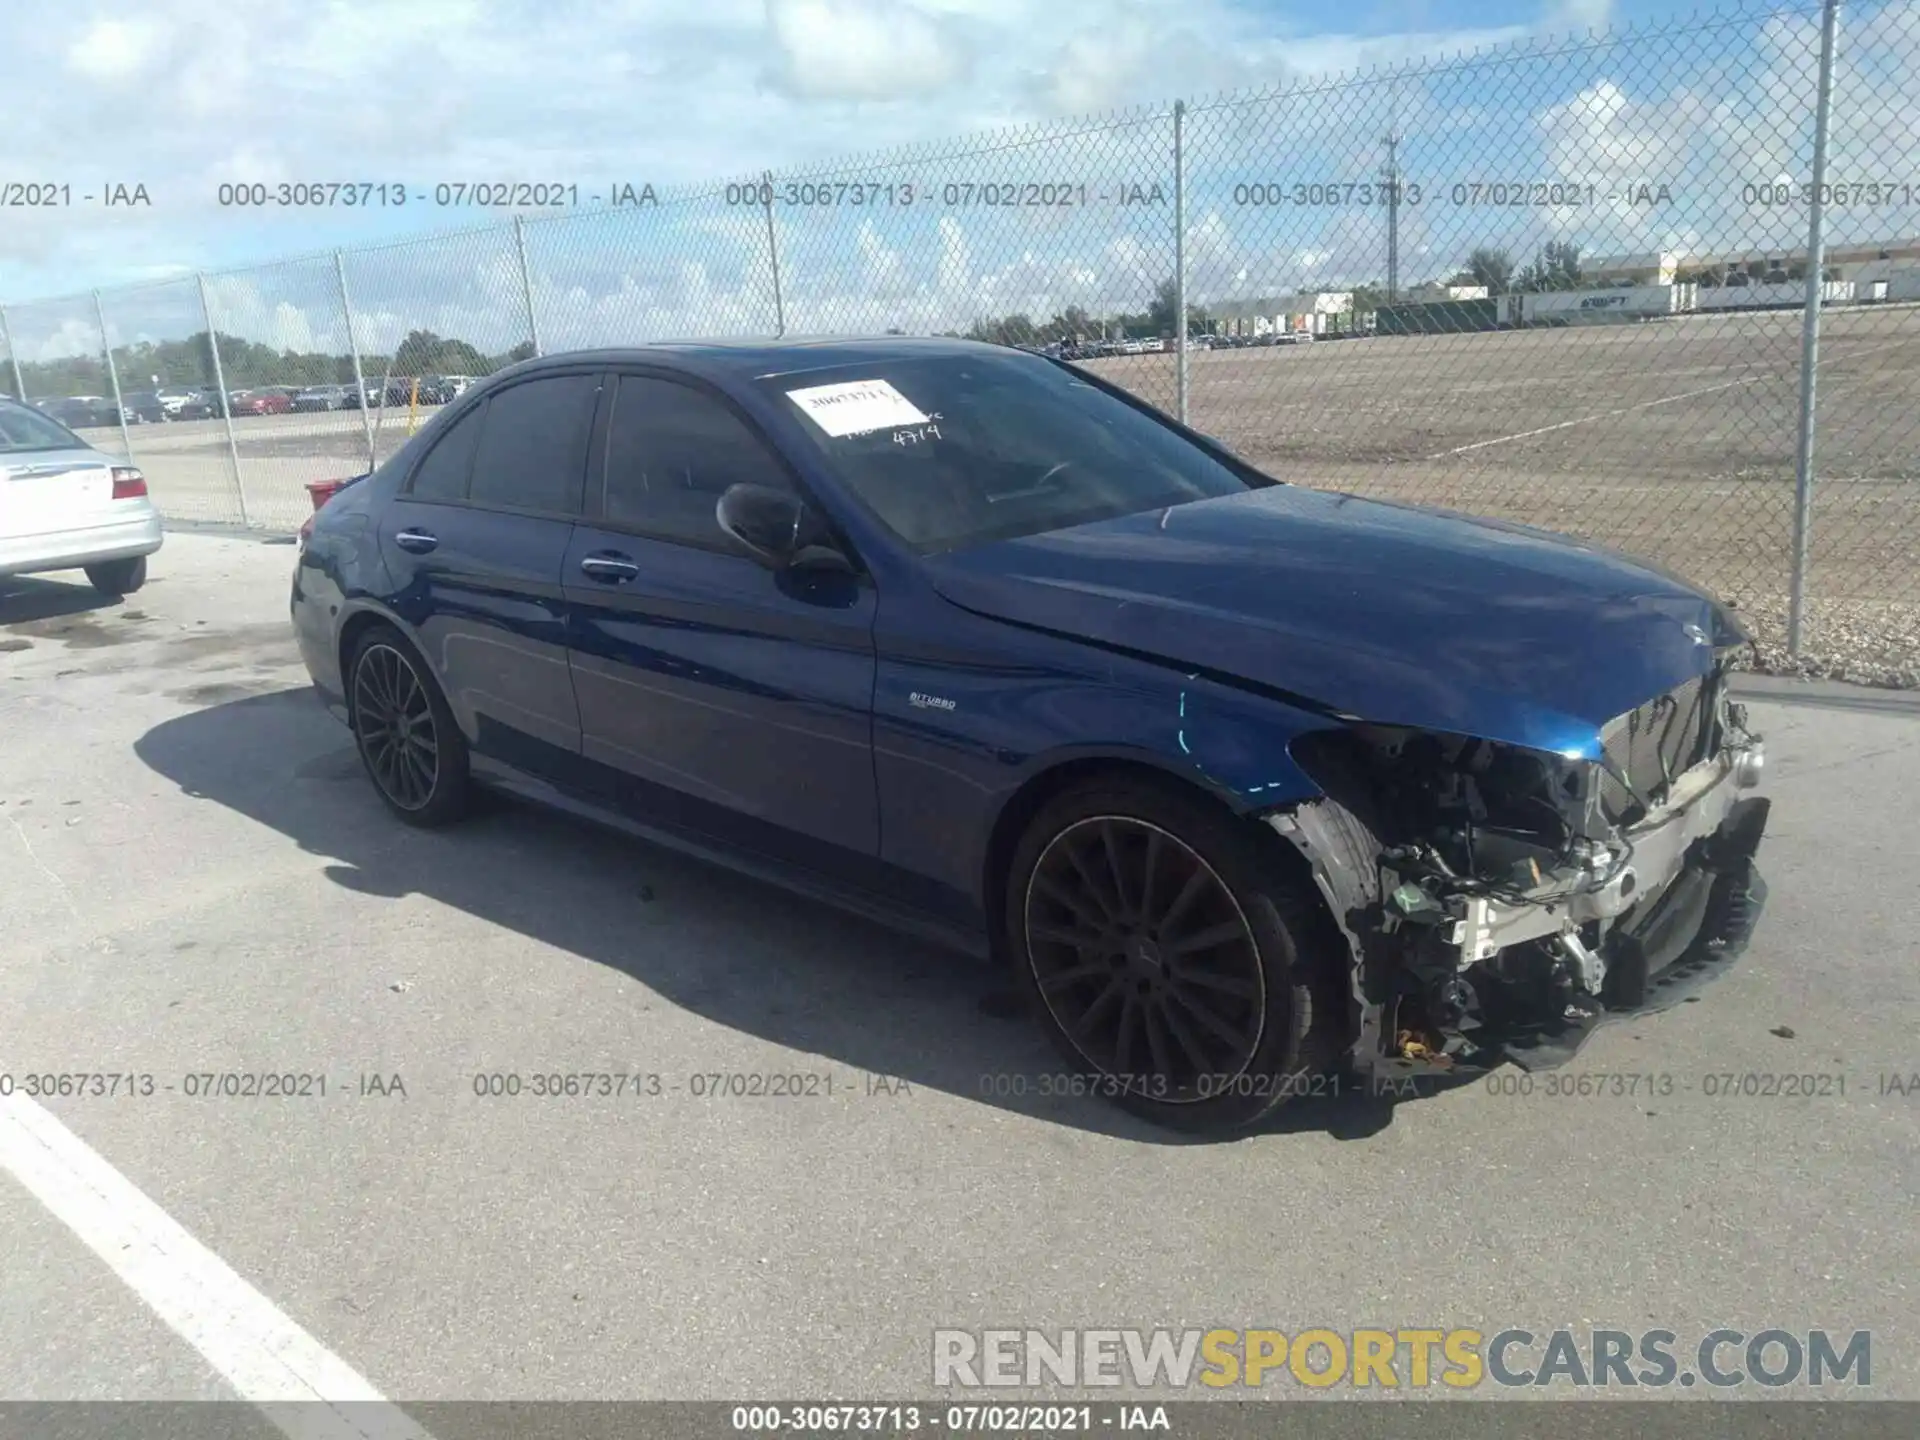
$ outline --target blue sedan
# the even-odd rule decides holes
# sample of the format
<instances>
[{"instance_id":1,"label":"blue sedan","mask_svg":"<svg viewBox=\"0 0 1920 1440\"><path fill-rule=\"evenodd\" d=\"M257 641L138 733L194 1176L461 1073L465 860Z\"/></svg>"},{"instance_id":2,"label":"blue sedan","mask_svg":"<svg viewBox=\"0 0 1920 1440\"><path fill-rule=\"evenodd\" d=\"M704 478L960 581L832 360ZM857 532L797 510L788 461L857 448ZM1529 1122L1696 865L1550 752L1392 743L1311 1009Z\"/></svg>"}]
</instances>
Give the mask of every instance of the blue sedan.
<instances>
[{"instance_id":1,"label":"blue sedan","mask_svg":"<svg viewBox=\"0 0 1920 1440\"><path fill-rule=\"evenodd\" d=\"M1765 899L1754 860L1767 819L1760 743L1726 681L1748 638L1722 603L1649 566L1546 532L1285 485L1103 380L1056 359L967 341L889 340L672 345L561 354L518 364L466 390L373 472L337 492L304 530L292 590L292 623L319 694L351 729L377 794L400 820L427 827L458 819L482 783L596 818L981 954L1006 970L1086 1091L1192 1132L1240 1129L1290 1098L1339 1086L1564 1062L1599 1024L1673 1006L1741 954Z\"/></svg>"}]
</instances>

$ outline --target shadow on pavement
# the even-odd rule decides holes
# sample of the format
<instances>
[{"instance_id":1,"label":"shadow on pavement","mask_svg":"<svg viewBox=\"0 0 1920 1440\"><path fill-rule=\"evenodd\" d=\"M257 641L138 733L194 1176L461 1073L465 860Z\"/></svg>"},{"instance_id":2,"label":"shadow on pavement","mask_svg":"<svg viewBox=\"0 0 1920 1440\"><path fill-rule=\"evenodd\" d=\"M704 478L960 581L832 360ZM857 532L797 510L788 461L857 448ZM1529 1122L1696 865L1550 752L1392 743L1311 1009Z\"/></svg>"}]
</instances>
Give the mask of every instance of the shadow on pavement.
<instances>
[{"instance_id":1,"label":"shadow on pavement","mask_svg":"<svg viewBox=\"0 0 1920 1440\"><path fill-rule=\"evenodd\" d=\"M120 598L104 594L85 582L73 583L31 577L0 577L0 629L14 633L15 627L64 618L124 604Z\"/></svg>"},{"instance_id":2,"label":"shadow on pavement","mask_svg":"<svg viewBox=\"0 0 1920 1440\"><path fill-rule=\"evenodd\" d=\"M1031 1020L1007 1013L997 976L981 964L769 885L537 807L498 799L465 824L439 832L410 831L385 810L364 775L348 733L302 687L214 705L155 726L134 747L144 763L189 794L230 807L331 861L325 873L336 885L373 896L423 895L493 924L629 975L668 1001L726 1027L855 1068L1074 1128L1157 1144L1201 1143L1149 1125L1098 1099L1041 1092L1062 1067ZM1345 1139L1373 1135L1390 1123L1392 1103L1348 1091L1338 1097L1291 1100L1254 1134L1315 1131Z\"/></svg>"}]
</instances>

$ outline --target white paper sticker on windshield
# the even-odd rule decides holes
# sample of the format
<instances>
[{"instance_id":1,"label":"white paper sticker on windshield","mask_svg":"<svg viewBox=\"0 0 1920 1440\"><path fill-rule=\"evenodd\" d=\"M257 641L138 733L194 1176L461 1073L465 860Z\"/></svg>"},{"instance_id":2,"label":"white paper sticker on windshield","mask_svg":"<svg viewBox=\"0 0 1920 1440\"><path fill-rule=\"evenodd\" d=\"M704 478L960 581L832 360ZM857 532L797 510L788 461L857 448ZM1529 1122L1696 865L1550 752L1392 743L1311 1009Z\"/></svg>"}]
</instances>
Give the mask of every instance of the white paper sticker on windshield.
<instances>
[{"instance_id":1,"label":"white paper sticker on windshield","mask_svg":"<svg viewBox=\"0 0 1920 1440\"><path fill-rule=\"evenodd\" d=\"M792 390L786 393L828 436L841 437L892 427L926 424L930 420L886 380L873 379Z\"/></svg>"}]
</instances>

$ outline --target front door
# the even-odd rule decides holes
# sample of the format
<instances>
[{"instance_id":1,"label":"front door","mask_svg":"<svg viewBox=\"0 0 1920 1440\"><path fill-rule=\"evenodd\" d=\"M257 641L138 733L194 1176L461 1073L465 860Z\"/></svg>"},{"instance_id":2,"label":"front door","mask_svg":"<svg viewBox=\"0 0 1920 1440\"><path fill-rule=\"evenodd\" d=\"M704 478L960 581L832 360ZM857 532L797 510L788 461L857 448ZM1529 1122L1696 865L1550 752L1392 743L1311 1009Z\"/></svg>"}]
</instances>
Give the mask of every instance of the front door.
<instances>
[{"instance_id":1,"label":"front door","mask_svg":"<svg viewBox=\"0 0 1920 1440\"><path fill-rule=\"evenodd\" d=\"M563 570L584 755L619 777L623 802L643 821L664 822L831 875L857 876L878 852L878 816L871 748L874 592L866 577L778 575L739 552L719 528L713 512L720 493L736 482L796 488L793 474L753 425L716 390L660 376L630 373L612 379L603 475L590 482L586 518L576 527Z\"/></svg>"}]
</instances>

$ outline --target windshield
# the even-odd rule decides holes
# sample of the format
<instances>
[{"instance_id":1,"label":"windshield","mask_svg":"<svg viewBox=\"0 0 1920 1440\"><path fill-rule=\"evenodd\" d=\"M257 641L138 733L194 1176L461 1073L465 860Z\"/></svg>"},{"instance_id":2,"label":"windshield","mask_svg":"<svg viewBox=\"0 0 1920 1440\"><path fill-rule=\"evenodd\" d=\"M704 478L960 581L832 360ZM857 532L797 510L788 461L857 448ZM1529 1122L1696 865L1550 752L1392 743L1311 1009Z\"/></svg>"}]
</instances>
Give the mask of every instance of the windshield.
<instances>
[{"instance_id":1,"label":"windshield","mask_svg":"<svg viewBox=\"0 0 1920 1440\"><path fill-rule=\"evenodd\" d=\"M76 449L87 449L82 441L64 426L40 411L9 401L0 401L0 453Z\"/></svg>"},{"instance_id":2,"label":"windshield","mask_svg":"<svg viewBox=\"0 0 1920 1440\"><path fill-rule=\"evenodd\" d=\"M1263 481L1214 457L1170 428L1063 367L1027 354L1005 351L838 367L760 381L800 410L833 469L884 524L921 553L939 552L1244 491Z\"/></svg>"}]
</instances>

